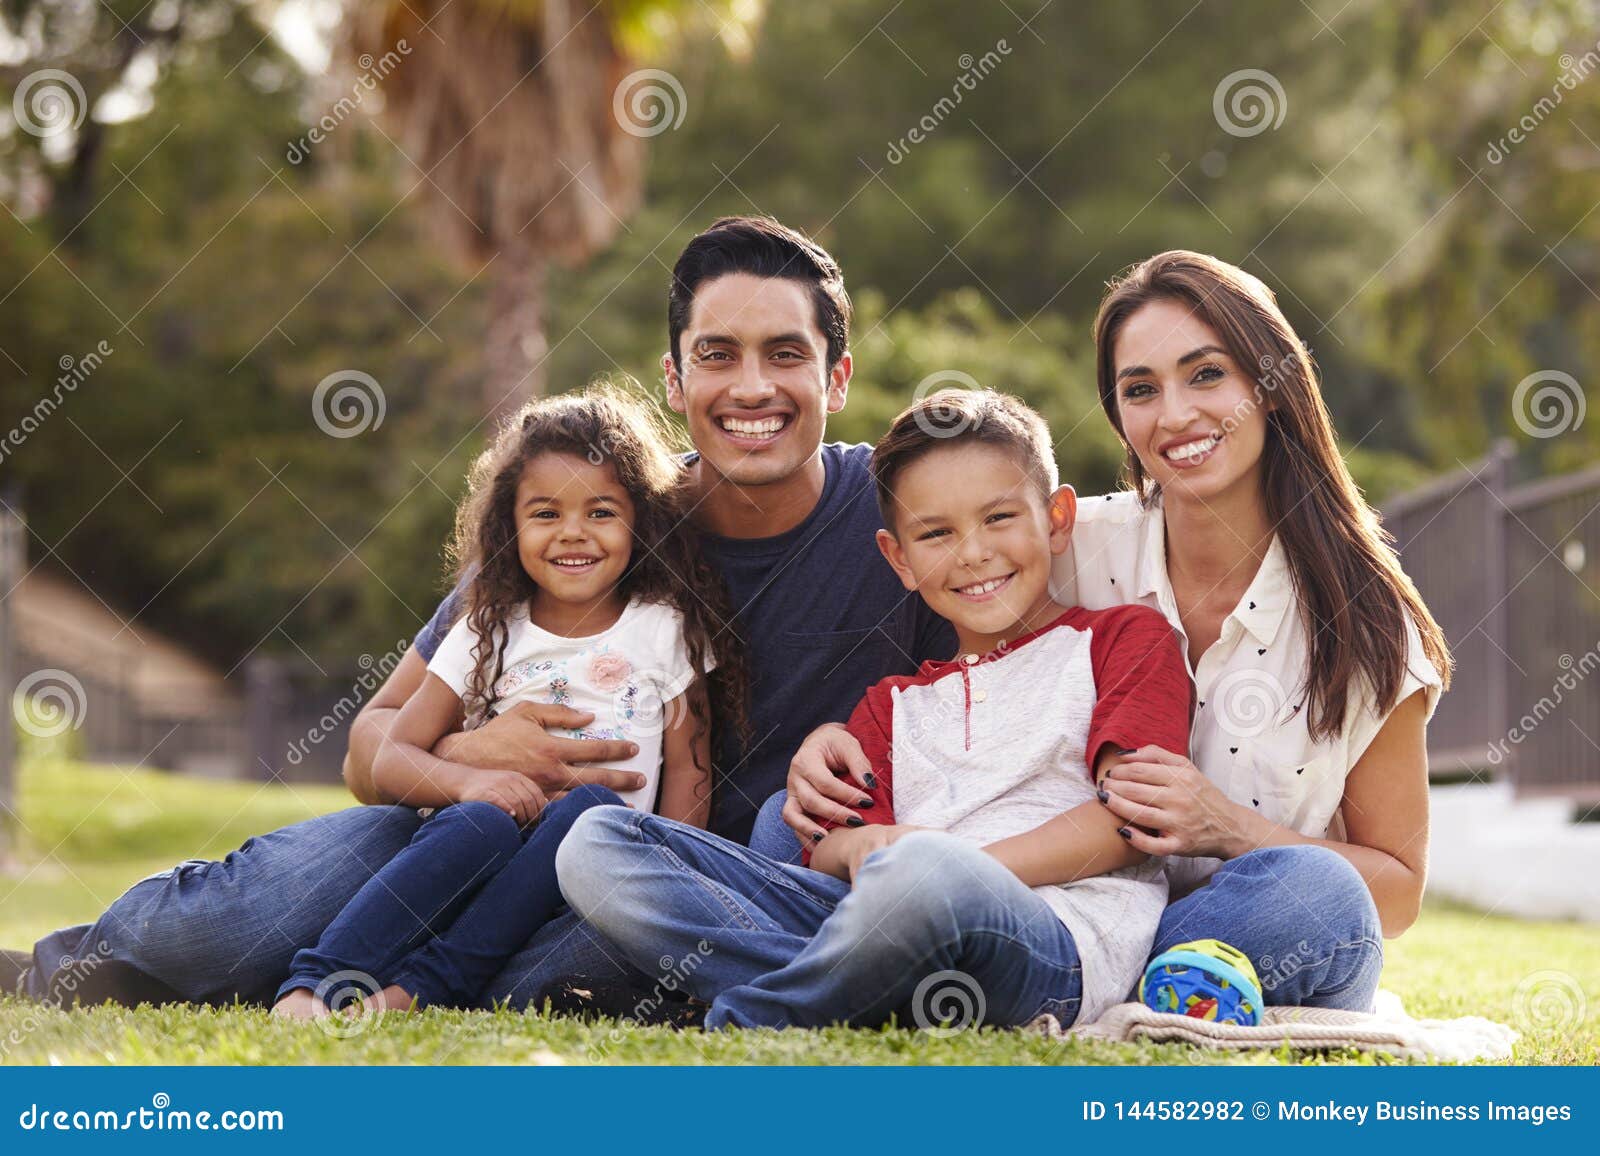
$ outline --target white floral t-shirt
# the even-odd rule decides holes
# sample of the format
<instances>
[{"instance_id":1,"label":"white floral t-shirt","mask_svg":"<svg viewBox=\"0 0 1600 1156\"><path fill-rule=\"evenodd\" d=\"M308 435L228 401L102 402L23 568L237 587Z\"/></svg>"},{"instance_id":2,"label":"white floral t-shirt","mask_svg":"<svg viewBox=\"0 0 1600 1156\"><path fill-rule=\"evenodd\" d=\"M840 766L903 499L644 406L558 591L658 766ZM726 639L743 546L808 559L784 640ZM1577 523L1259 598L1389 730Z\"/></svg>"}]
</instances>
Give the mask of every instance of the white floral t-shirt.
<instances>
[{"instance_id":1,"label":"white floral t-shirt","mask_svg":"<svg viewBox=\"0 0 1600 1156\"><path fill-rule=\"evenodd\" d=\"M620 797L640 810L653 811L658 793L664 730L678 721L679 710L670 705L692 685L695 677L683 638L682 614L663 605L633 600L610 628L596 635L574 638L551 634L531 622L523 611L511 619L502 675L495 688L494 712L502 713L521 702L561 705L595 714L594 721L581 731L558 730L563 737L630 740L639 745L638 755L612 766L645 775L646 786ZM449 632L427 668L464 699L477 638L464 616Z\"/></svg>"}]
</instances>

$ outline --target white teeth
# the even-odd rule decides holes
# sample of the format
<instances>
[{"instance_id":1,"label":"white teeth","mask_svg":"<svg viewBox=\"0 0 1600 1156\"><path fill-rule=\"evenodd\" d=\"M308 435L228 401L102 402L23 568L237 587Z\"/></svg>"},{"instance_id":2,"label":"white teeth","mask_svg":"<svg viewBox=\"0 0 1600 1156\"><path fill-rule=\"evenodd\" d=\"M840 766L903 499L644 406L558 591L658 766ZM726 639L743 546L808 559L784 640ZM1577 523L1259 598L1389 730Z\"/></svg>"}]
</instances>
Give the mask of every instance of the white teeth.
<instances>
[{"instance_id":1,"label":"white teeth","mask_svg":"<svg viewBox=\"0 0 1600 1156\"><path fill-rule=\"evenodd\" d=\"M558 566L569 568L577 568L589 565L598 560L594 558L583 558L577 559L563 558L561 559L552 559L552 563Z\"/></svg>"},{"instance_id":2,"label":"white teeth","mask_svg":"<svg viewBox=\"0 0 1600 1156\"><path fill-rule=\"evenodd\" d=\"M1000 578L989 580L966 587L958 588L961 593L973 596L986 594L1000 587L1008 580L1009 575L1005 578Z\"/></svg>"},{"instance_id":3,"label":"white teeth","mask_svg":"<svg viewBox=\"0 0 1600 1156\"><path fill-rule=\"evenodd\" d=\"M786 418L776 417L755 421L743 420L724 416L720 421L724 429L737 434L751 436L765 436L778 432L784 427Z\"/></svg>"},{"instance_id":4,"label":"white teeth","mask_svg":"<svg viewBox=\"0 0 1600 1156\"><path fill-rule=\"evenodd\" d=\"M1172 460L1193 460L1211 451L1218 444L1219 438L1213 435L1205 438L1176 447L1166 452L1165 456Z\"/></svg>"}]
</instances>

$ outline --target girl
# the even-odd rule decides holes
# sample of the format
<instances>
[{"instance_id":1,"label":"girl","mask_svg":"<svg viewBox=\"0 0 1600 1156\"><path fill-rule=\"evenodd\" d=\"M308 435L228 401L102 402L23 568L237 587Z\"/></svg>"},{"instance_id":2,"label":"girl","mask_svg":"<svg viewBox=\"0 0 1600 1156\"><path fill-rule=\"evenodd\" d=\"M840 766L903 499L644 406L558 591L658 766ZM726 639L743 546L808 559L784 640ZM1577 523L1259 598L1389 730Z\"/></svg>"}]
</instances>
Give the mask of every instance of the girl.
<instances>
[{"instance_id":1,"label":"girl","mask_svg":"<svg viewBox=\"0 0 1600 1156\"><path fill-rule=\"evenodd\" d=\"M1131 601L1160 610L1179 631L1198 696L1188 758L1153 746L1134 752L1103 782L1101 800L1132 849L1165 858L1173 899L1159 926L1154 953L1188 940L1219 938L1252 957L1269 1003L1370 1010L1382 964L1382 937L1401 934L1417 917L1424 884L1428 826L1425 728L1451 670L1446 642L1345 467L1309 352L1257 277L1205 254L1174 250L1147 259L1111 285L1095 327L1100 400L1127 452L1128 490L1081 501L1070 552L1056 564L1055 596L1094 609ZM802 839L847 814L866 763L850 736L832 725L812 734L792 764L783 816Z\"/></svg>"},{"instance_id":2,"label":"girl","mask_svg":"<svg viewBox=\"0 0 1600 1156\"><path fill-rule=\"evenodd\" d=\"M470 496L458 514L453 553L467 584L466 611L442 644L419 691L407 701L373 767L374 779L399 802L435 810L409 845L359 891L313 947L297 952L274 1012L294 1019L326 1016L330 990L344 999L364 985L367 1007L380 1010L467 1003L563 902L554 874L554 851L575 818L590 806L624 803L703 827L710 799L709 733L713 698L734 726L744 717L743 666L720 585L694 549L678 490L679 467L645 406L612 389L533 402L514 417L472 468ZM586 785L550 803L532 781L515 772L482 770L430 755L439 738L524 701L556 703L595 713L592 728L574 737L632 739L638 752L622 769L641 772L647 785L624 796Z\"/></svg>"}]
</instances>

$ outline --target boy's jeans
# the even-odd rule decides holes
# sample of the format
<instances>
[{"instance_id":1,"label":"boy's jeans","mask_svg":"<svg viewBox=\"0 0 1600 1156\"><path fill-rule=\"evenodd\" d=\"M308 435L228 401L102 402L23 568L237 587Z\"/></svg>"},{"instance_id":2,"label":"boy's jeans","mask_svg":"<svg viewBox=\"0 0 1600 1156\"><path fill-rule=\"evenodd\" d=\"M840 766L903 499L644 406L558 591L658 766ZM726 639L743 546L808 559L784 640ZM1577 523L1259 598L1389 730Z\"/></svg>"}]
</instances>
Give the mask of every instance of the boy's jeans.
<instances>
[{"instance_id":1,"label":"boy's jeans","mask_svg":"<svg viewBox=\"0 0 1600 1156\"><path fill-rule=\"evenodd\" d=\"M1078 952L1066 928L1038 895L977 846L941 832L914 832L868 857L851 885L817 871L773 861L745 847L686 825L616 807L600 807L582 815L557 853L557 872L568 903L645 971L658 967L681 978L692 994L712 1004L706 1027L880 1025L894 1015L906 1026L1020 1025L1045 1012L1068 1025L1076 1018L1082 991Z\"/></svg>"},{"instance_id":2,"label":"boy's jeans","mask_svg":"<svg viewBox=\"0 0 1600 1156\"><path fill-rule=\"evenodd\" d=\"M356 806L253 838L221 861L192 860L132 886L96 922L56 931L36 943L25 991L34 998L47 998L51 976L64 964L85 972L90 957L116 959L171 987L186 1001L271 1003L298 949L314 943L360 888L412 840L421 822L414 809L395 806ZM618 952L565 911L543 927L487 986L479 1000L481 1006L508 1000L518 1008L534 1002L561 981L624 982L640 978Z\"/></svg>"},{"instance_id":3,"label":"boy's jeans","mask_svg":"<svg viewBox=\"0 0 1600 1156\"><path fill-rule=\"evenodd\" d=\"M1263 848L1224 863L1206 885L1169 904L1157 929L1153 954L1194 939L1215 938L1242 950L1255 964L1268 1005L1313 1006L1370 1012L1373 1007L1383 960L1381 924L1369 891L1355 867L1335 852L1317 845ZM786 793L780 791L762 807L750 845L786 862L798 862L798 843L780 817Z\"/></svg>"}]
</instances>

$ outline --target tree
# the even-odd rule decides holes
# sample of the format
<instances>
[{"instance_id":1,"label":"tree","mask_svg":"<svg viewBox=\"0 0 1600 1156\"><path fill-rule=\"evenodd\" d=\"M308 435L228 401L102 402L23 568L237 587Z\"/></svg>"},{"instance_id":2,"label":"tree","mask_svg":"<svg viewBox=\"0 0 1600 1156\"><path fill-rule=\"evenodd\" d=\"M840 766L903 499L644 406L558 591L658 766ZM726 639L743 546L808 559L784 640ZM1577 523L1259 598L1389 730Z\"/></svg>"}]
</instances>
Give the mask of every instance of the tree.
<instances>
[{"instance_id":1,"label":"tree","mask_svg":"<svg viewBox=\"0 0 1600 1156\"><path fill-rule=\"evenodd\" d=\"M452 248L482 270L490 285L483 401L491 418L544 391L548 264L579 265L610 242L640 199L644 140L677 125L684 114L682 87L660 70L630 71L636 59L684 24L713 16L726 42L739 35L754 6L730 3L714 6L681 0L604 0L590 8L568 0L396 0L351 11L351 41L360 62L396 61L384 87L386 105L402 128L404 148L433 204L433 219Z\"/></svg>"}]
</instances>

